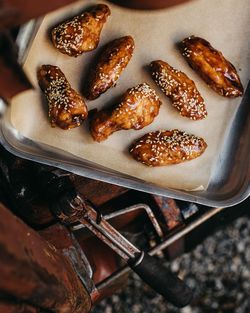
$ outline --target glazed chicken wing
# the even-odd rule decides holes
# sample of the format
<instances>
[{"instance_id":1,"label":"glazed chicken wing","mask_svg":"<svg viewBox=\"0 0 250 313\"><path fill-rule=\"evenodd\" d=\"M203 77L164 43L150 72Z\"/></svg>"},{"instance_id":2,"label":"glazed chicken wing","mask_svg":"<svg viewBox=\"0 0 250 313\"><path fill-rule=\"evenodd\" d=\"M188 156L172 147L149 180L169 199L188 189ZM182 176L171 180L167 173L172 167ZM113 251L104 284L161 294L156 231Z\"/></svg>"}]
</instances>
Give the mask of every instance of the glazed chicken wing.
<instances>
[{"instance_id":1,"label":"glazed chicken wing","mask_svg":"<svg viewBox=\"0 0 250 313\"><path fill-rule=\"evenodd\" d=\"M48 65L43 65L38 71L38 78L39 84L47 99L48 104L49 108L49 116L51 120L51 124L53 127L57 125L59 127L63 129L70 129L79 126L82 122L87 117L88 113L86 105L83 99L70 85L62 71L56 66Z\"/></svg>"},{"instance_id":2,"label":"glazed chicken wing","mask_svg":"<svg viewBox=\"0 0 250 313\"><path fill-rule=\"evenodd\" d=\"M191 68L195 70L207 84L219 94L226 97L235 97L242 96L244 90L239 77L235 68L228 60L226 60L222 53L211 46L209 42L199 37L192 36L184 39L180 44L180 48L183 55L187 61Z\"/></svg>"},{"instance_id":3,"label":"glazed chicken wing","mask_svg":"<svg viewBox=\"0 0 250 313\"><path fill-rule=\"evenodd\" d=\"M171 99L173 106L179 111L182 116L187 117L193 120L198 120L203 119L207 116L207 112L205 106L204 101L197 88L195 84L192 80L188 78L186 74L173 68L167 63L163 61L159 60L158 61L154 61L150 64L151 74L154 80L165 94L167 96Z\"/></svg>"},{"instance_id":4,"label":"glazed chicken wing","mask_svg":"<svg viewBox=\"0 0 250 313\"><path fill-rule=\"evenodd\" d=\"M91 100L95 99L110 88L110 87L114 86L123 71L129 62L132 56L134 48L134 39L130 36L126 36L114 40L107 45L100 56L97 65L91 69L85 90L85 95L87 99Z\"/></svg>"},{"instance_id":5,"label":"glazed chicken wing","mask_svg":"<svg viewBox=\"0 0 250 313\"><path fill-rule=\"evenodd\" d=\"M108 6L103 4L99 4L94 7L91 11L82 13L81 15L76 16L68 21L64 22L53 28L52 33L52 41L55 47L61 52L70 56L76 57L84 52L87 52L95 49L98 45L102 29L107 19L110 14L110 10Z\"/></svg>"},{"instance_id":6,"label":"glazed chicken wing","mask_svg":"<svg viewBox=\"0 0 250 313\"><path fill-rule=\"evenodd\" d=\"M118 106L109 109L105 109L100 111L95 114L90 124L90 128L91 134L94 140L99 142L104 140L108 138L108 136L117 131L124 129L124 130L133 129L137 130L142 128L148 125L153 122L154 118L158 115L161 102L153 89L151 89L149 85L145 83L136 86L127 90Z\"/></svg>"},{"instance_id":7,"label":"glazed chicken wing","mask_svg":"<svg viewBox=\"0 0 250 313\"><path fill-rule=\"evenodd\" d=\"M154 167L180 163L185 161L194 159L200 156L205 150L207 146L206 142L203 139L176 129L174 130L162 130L149 133L140 138L140 139L133 143L129 150L134 159L148 166Z\"/></svg>"}]
</instances>

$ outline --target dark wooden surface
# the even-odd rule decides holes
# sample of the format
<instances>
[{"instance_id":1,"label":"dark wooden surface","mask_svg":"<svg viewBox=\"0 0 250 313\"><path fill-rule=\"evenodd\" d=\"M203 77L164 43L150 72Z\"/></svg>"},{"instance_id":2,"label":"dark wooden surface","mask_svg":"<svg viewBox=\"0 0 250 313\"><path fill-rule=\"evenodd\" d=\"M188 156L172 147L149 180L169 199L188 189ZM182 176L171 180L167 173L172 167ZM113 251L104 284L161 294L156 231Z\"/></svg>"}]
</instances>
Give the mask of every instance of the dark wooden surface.
<instances>
[{"instance_id":1,"label":"dark wooden surface","mask_svg":"<svg viewBox=\"0 0 250 313\"><path fill-rule=\"evenodd\" d=\"M15 51L15 46L10 36L6 33L2 34L0 32L0 96L7 101L17 94L27 89L32 88L31 84L20 66L17 61L17 51Z\"/></svg>"},{"instance_id":2,"label":"dark wooden surface","mask_svg":"<svg viewBox=\"0 0 250 313\"><path fill-rule=\"evenodd\" d=\"M0 300L0 312L2 313L45 313L44 311L42 312L40 309L27 304L21 303L17 303Z\"/></svg>"},{"instance_id":3,"label":"dark wooden surface","mask_svg":"<svg viewBox=\"0 0 250 313\"><path fill-rule=\"evenodd\" d=\"M42 15L46 13L68 4L74 2L74 0L52 0L54 1L46 0L41 1L27 0L2 0L0 3L0 17L1 15L0 24L0 31L6 28L9 28L18 25L22 24L28 20Z\"/></svg>"},{"instance_id":4,"label":"dark wooden surface","mask_svg":"<svg viewBox=\"0 0 250 313\"><path fill-rule=\"evenodd\" d=\"M0 266L1 270L0 289L1 293L5 294L25 302L26 301L36 306L56 312L73 313L81 313L88 312L91 306L89 294L83 286L77 276L72 267L62 254L52 245L43 240L38 233L31 229L4 207L0 204L0 256Z\"/></svg>"}]
</instances>

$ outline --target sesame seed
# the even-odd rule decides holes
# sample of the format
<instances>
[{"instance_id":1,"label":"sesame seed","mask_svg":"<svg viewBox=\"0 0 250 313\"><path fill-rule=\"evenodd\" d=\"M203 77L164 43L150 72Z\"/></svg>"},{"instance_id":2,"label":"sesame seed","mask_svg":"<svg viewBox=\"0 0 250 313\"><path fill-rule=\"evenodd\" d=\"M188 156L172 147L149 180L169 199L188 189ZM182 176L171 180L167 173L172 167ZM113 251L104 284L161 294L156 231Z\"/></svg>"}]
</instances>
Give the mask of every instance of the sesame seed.
<instances>
[{"instance_id":1,"label":"sesame seed","mask_svg":"<svg viewBox=\"0 0 250 313\"><path fill-rule=\"evenodd\" d=\"M84 18L84 14L81 16L77 16L73 18L73 19L60 24L52 30L52 35L54 39L55 45L57 49L65 51L67 54L72 55L72 54L77 55L81 54L80 47L81 47L84 36L84 31L82 25L82 19Z\"/></svg>"},{"instance_id":2,"label":"sesame seed","mask_svg":"<svg viewBox=\"0 0 250 313\"><path fill-rule=\"evenodd\" d=\"M134 143L133 148L134 155L138 161L142 160L148 165L153 164L153 166L177 163L188 160L192 159L200 155L205 149L206 145L203 139L176 129L171 131L156 131L156 132L144 135L140 140L139 138L140 145L137 144L138 141ZM151 139L149 141L149 135Z\"/></svg>"},{"instance_id":3,"label":"sesame seed","mask_svg":"<svg viewBox=\"0 0 250 313\"><path fill-rule=\"evenodd\" d=\"M204 101L196 87L193 81L188 78L184 73L173 68L165 62L161 61L157 62L154 62L150 65L156 68L156 70L152 71L152 76L155 81L161 89L172 101L172 105L178 110L182 116L186 116L193 120L205 118L207 115L207 110L206 112Z\"/></svg>"}]
</instances>

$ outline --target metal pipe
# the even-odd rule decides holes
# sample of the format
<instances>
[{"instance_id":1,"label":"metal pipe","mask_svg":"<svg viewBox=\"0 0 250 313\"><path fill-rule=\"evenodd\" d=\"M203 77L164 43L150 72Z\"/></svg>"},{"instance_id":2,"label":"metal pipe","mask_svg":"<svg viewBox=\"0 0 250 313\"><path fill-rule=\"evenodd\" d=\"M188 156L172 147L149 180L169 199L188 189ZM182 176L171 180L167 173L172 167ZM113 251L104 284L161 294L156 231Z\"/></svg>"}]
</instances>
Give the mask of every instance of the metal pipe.
<instances>
[{"instance_id":1,"label":"metal pipe","mask_svg":"<svg viewBox=\"0 0 250 313\"><path fill-rule=\"evenodd\" d=\"M156 232L160 238L163 237L163 232L152 210L148 205L141 203L139 203L121 210L113 212L109 214L105 215L105 219L110 219L115 217L121 215L132 212L136 210L143 209L147 214L149 218L153 225Z\"/></svg>"},{"instance_id":2,"label":"metal pipe","mask_svg":"<svg viewBox=\"0 0 250 313\"><path fill-rule=\"evenodd\" d=\"M185 235L210 218L218 213L224 209L222 208L215 208L210 211L206 213L200 218L196 220L188 225L182 230L181 230L168 239L167 239L149 251L150 256L151 255L154 255L163 250L170 245Z\"/></svg>"},{"instance_id":3,"label":"metal pipe","mask_svg":"<svg viewBox=\"0 0 250 313\"><path fill-rule=\"evenodd\" d=\"M125 241L126 243L127 241L123 236L121 244L119 239L114 233L112 229L112 237L111 235L109 231L108 231L98 224L95 223L91 220L85 221L87 220L82 220L82 222L88 229L109 246L124 259L127 260L130 258L133 258L136 252L140 251L133 246L133 250L134 251L130 252L131 248L131 244L128 249L128 247L124 245Z\"/></svg>"}]
</instances>

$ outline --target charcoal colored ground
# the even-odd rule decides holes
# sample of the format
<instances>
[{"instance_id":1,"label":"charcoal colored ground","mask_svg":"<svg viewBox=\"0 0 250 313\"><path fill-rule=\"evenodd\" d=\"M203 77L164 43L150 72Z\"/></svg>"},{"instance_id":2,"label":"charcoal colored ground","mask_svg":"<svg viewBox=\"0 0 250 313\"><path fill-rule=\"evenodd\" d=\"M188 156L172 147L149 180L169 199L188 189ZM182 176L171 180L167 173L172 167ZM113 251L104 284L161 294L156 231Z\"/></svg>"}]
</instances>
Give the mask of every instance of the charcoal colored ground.
<instances>
[{"instance_id":1,"label":"charcoal colored ground","mask_svg":"<svg viewBox=\"0 0 250 313\"><path fill-rule=\"evenodd\" d=\"M225 228L221 229L208 238L191 252L183 255L172 262L171 267L180 277L184 278L188 285L193 288L195 296L192 305L186 307L180 310L175 308L164 301L162 297L158 295L148 287L135 275L131 275L127 288L118 294L106 299L93 309L93 313L174 313L178 312L183 313L250 313L250 219L246 217L241 217Z\"/></svg>"}]
</instances>

